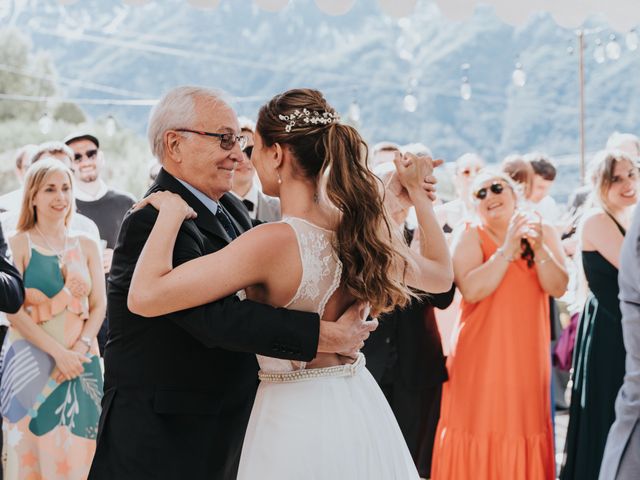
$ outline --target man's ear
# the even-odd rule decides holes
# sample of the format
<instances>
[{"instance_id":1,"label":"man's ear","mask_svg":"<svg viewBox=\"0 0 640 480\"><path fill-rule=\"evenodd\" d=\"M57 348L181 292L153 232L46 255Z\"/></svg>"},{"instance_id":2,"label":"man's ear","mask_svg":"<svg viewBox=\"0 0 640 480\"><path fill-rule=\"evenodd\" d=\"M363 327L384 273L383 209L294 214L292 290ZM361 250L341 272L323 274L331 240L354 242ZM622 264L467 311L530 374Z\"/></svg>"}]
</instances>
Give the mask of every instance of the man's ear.
<instances>
[{"instance_id":1,"label":"man's ear","mask_svg":"<svg viewBox=\"0 0 640 480\"><path fill-rule=\"evenodd\" d=\"M170 130L163 133L163 141L165 149L166 156L176 163L181 163L180 151L181 143L183 137L177 132Z\"/></svg>"}]
</instances>

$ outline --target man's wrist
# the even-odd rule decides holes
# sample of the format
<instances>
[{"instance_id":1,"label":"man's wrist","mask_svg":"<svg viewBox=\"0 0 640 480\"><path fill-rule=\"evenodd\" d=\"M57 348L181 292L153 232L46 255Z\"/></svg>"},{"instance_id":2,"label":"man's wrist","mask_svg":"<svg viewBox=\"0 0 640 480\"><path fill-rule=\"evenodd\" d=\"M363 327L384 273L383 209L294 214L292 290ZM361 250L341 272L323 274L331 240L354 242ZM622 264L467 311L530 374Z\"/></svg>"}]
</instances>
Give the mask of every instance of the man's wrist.
<instances>
[{"instance_id":1,"label":"man's wrist","mask_svg":"<svg viewBox=\"0 0 640 480\"><path fill-rule=\"evenodd\" d=\"M337 322L320 321L319 336L317 353L334 353L339 351L338 344L338 340L340 337L339 331L341 327Z\"/></svg>"}]
</instances>

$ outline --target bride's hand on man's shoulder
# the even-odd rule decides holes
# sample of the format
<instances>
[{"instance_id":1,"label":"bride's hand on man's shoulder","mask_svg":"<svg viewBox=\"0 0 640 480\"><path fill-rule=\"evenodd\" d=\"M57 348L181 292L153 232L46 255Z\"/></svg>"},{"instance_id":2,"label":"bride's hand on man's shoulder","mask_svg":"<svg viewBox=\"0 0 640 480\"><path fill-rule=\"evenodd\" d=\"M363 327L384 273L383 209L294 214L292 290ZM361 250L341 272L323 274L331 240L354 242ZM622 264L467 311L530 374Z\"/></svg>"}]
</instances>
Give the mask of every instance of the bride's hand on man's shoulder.
<instances>
[{"instance_id":1,"label":"bride's hand on man's shoulder","mask_svg":"<svg viewBox=\"0 0 640 480\"><path fill-rule=\"evenodd\" d=\"M159 191L150 194L135 204L133 210L138 210L143 208L149 204L159 211L165 210L173 212L185 219L192 219L197 217L197 213L177 194L167 191Z\"/></svg>"}]
</instances>

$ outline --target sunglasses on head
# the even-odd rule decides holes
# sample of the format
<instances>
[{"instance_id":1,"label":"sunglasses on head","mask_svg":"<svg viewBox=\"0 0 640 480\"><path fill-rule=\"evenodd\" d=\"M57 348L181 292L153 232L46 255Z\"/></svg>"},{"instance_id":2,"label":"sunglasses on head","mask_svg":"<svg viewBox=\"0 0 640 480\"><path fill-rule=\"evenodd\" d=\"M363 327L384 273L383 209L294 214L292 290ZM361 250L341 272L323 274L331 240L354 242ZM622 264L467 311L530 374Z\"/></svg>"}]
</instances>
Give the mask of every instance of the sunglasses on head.
<instances>
[{"instance_id":1,"label":"sunglasses on head","mask_svg":"<svg viewBox=\"0 0 640 480\"><path fill-rule=\"evenodd\" d=\"M214 133L210 132L193 130L191 129L182 128L180 129L175 129L175 131L183 132L187 132L197 134L202 136L215 137L220 139L220 147L225 150L232 150L237 142L238 143L242 151L245 147L247 142L247 137L228 132L229 133Z\"/></svg>"},{"instance_id":2,"label":"sunglasses on head","mask_svg":"<svg viewBox=\"0 0 640 480\"><path fill-rule=\"evenodd\" d=\"M481 188L474 193L475 198L479 200L483 200L487 197L489 189L494 195L501 195L504 190L504 185L499 182L493 182L489 187L485 187Z\"/></svg>"},{"instance_id":3,"label":"sunglasses on head","mask_svg":"<svg viewBox=\"0 0 640 480\"><path fill-rule=\"evenodd\" d=\"M253 149L253 146L246 146L243 150L243 151L249 159L251 158Z\"/></svg>"},{"instance_id":4,"label":"sunglasses on head","mask_svg":"<svg viewBox=\"0 0 640 480\"><path fill-rule=\"evenodd\" d=\"M83 157L85 157L90 160L94 159L99 151L97 149L87 150L84 154L82 153L75 153L74 156L74 162L77 163L81 162Z\"/></svg>"}]
</instances>

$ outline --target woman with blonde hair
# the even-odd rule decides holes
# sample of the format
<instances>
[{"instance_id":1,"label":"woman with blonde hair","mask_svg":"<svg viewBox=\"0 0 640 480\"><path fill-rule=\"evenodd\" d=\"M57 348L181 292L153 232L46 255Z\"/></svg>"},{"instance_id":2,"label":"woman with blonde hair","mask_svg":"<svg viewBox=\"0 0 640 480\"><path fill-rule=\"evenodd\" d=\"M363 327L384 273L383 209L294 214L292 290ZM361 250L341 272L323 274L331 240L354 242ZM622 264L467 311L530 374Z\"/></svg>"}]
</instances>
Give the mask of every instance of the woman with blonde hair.
<instances>
[{"instance_id":1,"label":"woman with blonde hair","mask_svg":"<svg viewBox=\"0 0 640 480\"><path fill-rule=\"evenodd\" d=\"M566 444L566 459L561 476L563 480L577 479L582 480L597 479L609 430L615 418L615 400L624 378L626 353L623 338L619 301L618 274L622 244L638 199L638 169L630 155L620 150L604 150L596 154L591 165L592 198L595 208L585 213L578 229L581 245L582 264L590 292L581 316L573 359L573 382L569 422Z\"/></svg>"},{"instance_id":2,"label":"woman with blonde hair","mask_svg":"<svg viewBox=\"0 0 640 480\"><path fill-rule=\"evenodd\" d=\"M553 228L518 211L516 187L506 174L484 170L475 178L472 187L474 205L480 224L467 226L455 240L453 257L455 281L463 296L457 342L448 360L449 381L444 384L441 411L434 450L433 479L523 480L555 478L549 391L550 371L548 296L561 296L566 289L567 277L559 238Z\"/></svg>"},{"instance_id":3,"label":"woman with blonde hair","mask_svg":"<svg viewBox=\"0 0 640 480\"><path fill-rule=\"evenodd\" d=\"M127 301L132 312L149 317L200 305L245 289L247 296L276 306L318 313L323 321L334 321L355 300L369 301L373 316L390 311L397 305L406 305L413 296L408 285L424 291L439 292L449 290L452 275L446 242L436 220L428 190L432 167L430 158L409 156L396 159L400 180L415 207L424 240L420 253L413 253L403 244L383 206L380 180L366 167L367 146L354 128L341 123L337 114L317 90L295 89L276 96L259 110L252 156L264 193L281 198L283 222L261 225L245 233L223 249L173 268L172 251L178 230L194 213L179 196L165 192L154 194L141 203L153 205L161 211L136 266ZM237 479L418 479L418 475L392 411L372 376L366 370L362 353L352 359L336 354L319 354L308 364L258 356L261 380L245 437Z\"/></svg>"},{"instance_id":4,"label":"woman with blonde hair","mask_svg":"<svg viewBox=\"0 0 640 480\"><path fill-rule=\"evenodd\" d=\"M2 379L0 385L0 403L4 424L4 442L3 463L5 478L83 479L87 477L94 452L102 392L102 376L99 362L96 335L104 318L106 303L101 257L97 243L88 237L70 234L68 228L73 211L73 174L64 164L54 158L44 158L31 166L27 172L17 232L10 242L16 265L24 276L25 304L16 314L8 316L11 324L2 349Z\"/></svg>"}]
</instances>

